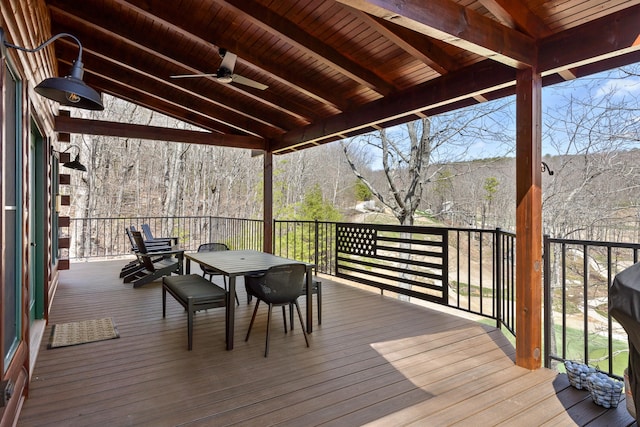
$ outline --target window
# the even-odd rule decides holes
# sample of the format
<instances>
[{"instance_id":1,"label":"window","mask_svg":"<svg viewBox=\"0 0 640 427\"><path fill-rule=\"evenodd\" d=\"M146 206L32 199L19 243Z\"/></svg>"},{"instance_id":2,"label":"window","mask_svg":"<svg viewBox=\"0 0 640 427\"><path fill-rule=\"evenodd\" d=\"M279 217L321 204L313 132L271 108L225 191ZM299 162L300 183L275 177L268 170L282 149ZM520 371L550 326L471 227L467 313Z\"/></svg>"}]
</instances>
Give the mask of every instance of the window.
<instances>
[{"instance_id":1,"label":"window","mask_svg":"<svg viewBox=\"0 0 640 427\"><path fill-rule=\"evenodd\" d=\"M2 193L2 200L4 209L2 221L3 242L4 246L2 265L3 269L4 291L2 295L3 319L3 341L2 345L5 371L18 345L20 335L21 267L20 244L22 211L21 190L21 149L20 102L21 86L10 70L7 63L3 61L4 73L4 106L5 134L2 140L2 178L3 182Z\"/></svg>"}]
</instances>

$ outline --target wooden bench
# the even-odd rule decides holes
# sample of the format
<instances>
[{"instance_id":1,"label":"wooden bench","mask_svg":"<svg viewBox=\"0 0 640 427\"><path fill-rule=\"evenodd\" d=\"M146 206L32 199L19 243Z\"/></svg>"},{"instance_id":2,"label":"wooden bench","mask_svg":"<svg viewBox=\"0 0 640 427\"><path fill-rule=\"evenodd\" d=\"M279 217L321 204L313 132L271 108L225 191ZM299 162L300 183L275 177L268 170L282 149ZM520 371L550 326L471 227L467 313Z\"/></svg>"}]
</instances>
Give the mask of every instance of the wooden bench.
<instances>
[{"instance_id":1,"label":"wooden bench","mask_svg":"<svg viewBox=\"0 0 640 427\"><path fill-rule=\"evenodd\" d=\"M227 293L224 289L196 274L190 274L186 275L168 276L163 277L163 319L166 315L166 294L169 293L187 310L188 316L188 350L192 350L193 319L195 312L200 310L221 307L226 307L227 299Z\"/></svg>"}]
</instances>

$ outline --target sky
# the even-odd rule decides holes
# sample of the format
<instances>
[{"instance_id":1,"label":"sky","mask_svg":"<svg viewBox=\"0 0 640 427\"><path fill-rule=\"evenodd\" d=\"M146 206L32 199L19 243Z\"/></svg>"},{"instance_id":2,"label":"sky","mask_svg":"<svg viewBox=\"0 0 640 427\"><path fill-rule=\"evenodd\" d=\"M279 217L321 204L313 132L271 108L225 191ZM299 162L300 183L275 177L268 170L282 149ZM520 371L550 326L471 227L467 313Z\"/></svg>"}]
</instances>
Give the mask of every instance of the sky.
<instances>
[{"instance_id":1,"label":"sky","mask_svg":"<svg viewBox=\"0 0 640 427\"><path fill-rule=\"evenodd\" d=\"M543 88L543 126L551 124L561 115L571 116L567 109L567 100L571 97L577 101L575 111L594 121L602 121L597 126L593 123L585 123L584 129L577 133L586 139L588 133L603 141L600 149L606 149L606 140L618 131L632 132L633 138L628 138L624 143L615 146L626 149L640 148L640 142L633 139L638 139L639 127L635 124L640 117L640 63L636 65L601 73ZM557 149L572 151L580 148L579 144L570 147L566 141L571 136L558 131L555 135L551 135L549 129L545 128L543 135L543 154L563 154ZM550 140L554 137L557 142L563 142L563 136L566 143L555 147ZM630 75L622 70L632 72L637 75ZM605 131L598 135L597 131ZM606 131L612 133L607 136Z\"/></svg>"},{"instance_id":2,"label":"sky","mask_svg":"<svg viewBox=\"0 0 640 427\"><path fill-rule=\"evenodd\" d=\"M618 116L620 120L629 121L640 120L640 63L624 69L634 71L639 75L633 76L623 73L620 68L542 88L543 129L542 152L543 156L578 152L581 148L580 144L569 144L571 136L561 129L561 125L565 126L569 123L562 123L569 114L567 105L570 98L575 100L574 113L580 109L587 115L590 107L592 115L598 112L597 108L584 105L602 104L607 100L607 105L626 106L627 112ZM460 141L460 145L465 147L465 151L458 160L469 160L500 156L515 156L515 97L510 97L505 112L492 120L505 123L508 141L499 142L491 141L491 136L479 137L472 135ZM371 166L375 169L381 169L380 153L372 153ZM640 148L640 142L629 140L625 148ZM388 129L388 133L399 135L400 131L397 127ZM440 156L452 156L451 151ZM625 123L618 123L617 127L622 127ZM490 119L485 126L491 126Z\"/></svg>"}]
</instances>

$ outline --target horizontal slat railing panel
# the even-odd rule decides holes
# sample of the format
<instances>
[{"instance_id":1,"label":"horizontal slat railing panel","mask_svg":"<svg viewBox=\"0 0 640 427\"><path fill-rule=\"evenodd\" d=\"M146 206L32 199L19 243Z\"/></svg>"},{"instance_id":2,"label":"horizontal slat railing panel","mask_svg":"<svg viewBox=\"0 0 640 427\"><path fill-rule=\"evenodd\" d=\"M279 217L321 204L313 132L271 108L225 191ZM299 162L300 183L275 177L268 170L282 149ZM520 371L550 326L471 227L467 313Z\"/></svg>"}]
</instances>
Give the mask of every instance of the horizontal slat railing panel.
<instances>
[{"instance_id":1,"label":"horizontal slat railing panel","mask_svg":"<svg viewBox=\"0 0 640 427\"><path fill-rule=\"evenodd\" d=\"M397 226L366 224L338 223L336 227L337 276L416 298L442 303L446 303L448 298L448 231L442 228Z\"/></svg>"}]
</instances>

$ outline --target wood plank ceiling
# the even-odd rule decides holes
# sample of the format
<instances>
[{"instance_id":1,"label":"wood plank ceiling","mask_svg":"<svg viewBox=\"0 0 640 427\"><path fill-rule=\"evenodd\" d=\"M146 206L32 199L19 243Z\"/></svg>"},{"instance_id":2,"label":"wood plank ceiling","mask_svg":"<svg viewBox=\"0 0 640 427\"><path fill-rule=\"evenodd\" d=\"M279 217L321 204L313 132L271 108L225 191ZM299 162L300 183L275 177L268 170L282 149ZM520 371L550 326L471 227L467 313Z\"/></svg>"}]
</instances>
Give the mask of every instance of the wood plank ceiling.
<instances>
[{"instance_id":1,"label":"wood plank ceiling","mask_svg":"<svg viewBox=\"0 0 640 427\"><path fill-rule=\"evenodd\" d=\"M82 40L86 82L95 89L172 116L212 132L208 143L269 150L278 153L329 142L348 136L514 93L516 69L531 66L543 72L544 85L639 61L638 33L640 18L640 0L404 0L172 0L45 0L51 19L52 33L69 32ZM170 79L170 75L215 73L221 64L220 47L238 55L234 73L269 86L265 91L235 82L223 84L213 77ZM66 37L55 42L59 75L67 75L78 48ZM61 121L58 130L71 131L74 123Z\"/></svg>"}]
</instances>

